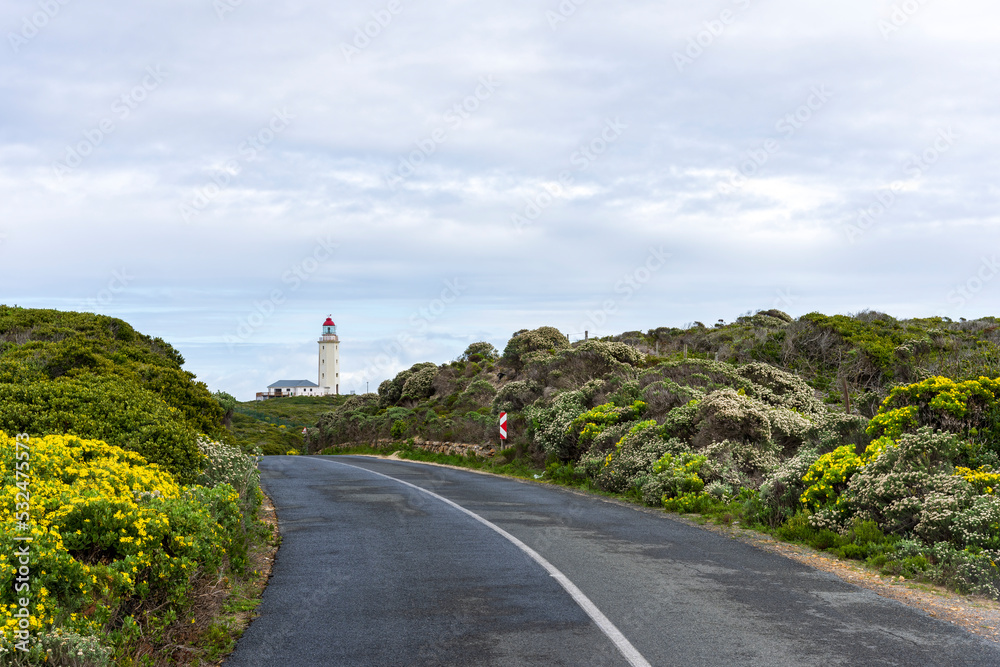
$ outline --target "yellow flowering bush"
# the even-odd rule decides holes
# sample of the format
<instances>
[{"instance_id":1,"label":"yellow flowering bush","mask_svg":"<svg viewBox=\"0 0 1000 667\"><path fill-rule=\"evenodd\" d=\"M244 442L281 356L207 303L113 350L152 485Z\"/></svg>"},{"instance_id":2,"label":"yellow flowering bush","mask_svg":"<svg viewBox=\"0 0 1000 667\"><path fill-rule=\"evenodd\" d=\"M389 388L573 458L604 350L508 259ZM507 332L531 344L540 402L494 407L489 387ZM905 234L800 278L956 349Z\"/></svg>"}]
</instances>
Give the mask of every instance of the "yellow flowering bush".
<instances>
[{"instance_id":1,"label":"yellow flowering bush","mask_svg":"<svg viewBox=\"0 0 1000 667\"><path fill-rule=\"evenodd\" d=\"M955 470L955 474L963 478L975 487L979 493L990 495L995 495L997 490L1000 490L1000 472L995 472L988 466L982 466L975 470L965 467L958 466Z\"/></svg>"},{"instance_id":2,"label":"yellow flowering bush","mask_svg":"<svg viewBox=\"0 0 1000 667\"><path fill-rule=\"evenodd\" d=\"M0 429L9 433L22 432L34 434L71 434L81 438L97 440L140 454L147 462L156 463L187 484L194 481L188 474L197 471L200 457L196 442L197 432L185 421L181 412L136 382L123 378L74 375L20 385L0 384Z\"/></svg>"},{"instance_id":3,"label":"yellow flowering bush","mask_svg":"<svg viewBox=\"0 0 1000 667\"><path fill-rule=\"evenodd\" d=\"M708 457L702 455L697 455L688 452L677 454L667 452L652 466L653 473L661 479L663 494L660 499L664 501L688 493L698 494L704 489L705 483L698 474Z\"/></svg>"},{"instance_id":4,"label":"yellow flowering bush","mask_svg":"<svg viewBox=\"0 0 1000 667\"><path fill-rule=\"evenodd\" d=\"M916 406L906 406L885 411L885 403L879 412L872 418L866 430L869 435L878 433L890 438L898 438L904 431L916 428L919 423L918 417L919 411Z\"/></svg>"},{"instance_id":5,"label":"yellow flowering bush","mask_svg":"<svg viewBox=\"0 0 1000 667\"><path fill-rule=\"evenodd\" d=\"M125 628L134 627L133 615L139 608L183 603L193 579L200 574L217 571L228 562L228 553L242 536L238 493L226 483L211 489L179 486L173 475L135 453L98 441L57 434L28 441L29 517L21 515L18 481L15 440L0 431L0 647L13 641L18 599L27 595L31 601L30 630L34 633L58 627L85 635L108 633L113 640L121 639ZM30 544L30 590L15 593L15 578L19 564L15 551L25 544ZM31 543L14 538L31 536Z\"/></svg>"},{"instance_id":6,"label":"yellow flowering bush","mask_svg":"<svg viewBox=\"0 0 1000 667\"><path fill-rule=\"evenodd\" d=\"M674 497L670 497L666 495L663 498L663 506L668 511L683 513L697 513L706 511L714 502L713 496L705 492L686 492Z\"/></svg>"},{"instance_id":7,"label":"yellow flowering bush","mask_svg":"<svg viewBox=\"0 0 1000 667\"><path fill-rule=\"evenodd\" d=\"M911 432L924 425L943 430L965 433L971 431L978 433L982 428L988 432L996 430L1000 416L1000 378L994 379L980 377L976 380L956 381L946 377L936 376L917 383L893 388L870 423L868 430L869 435L886 435L895 439L904 432Z\"/></svg>"},{"instance_id":8,"label":"yellow flowering bush","mask_svg":"<svg viewBox=\"0 0 1000 667\"><path fill-rule=\"evenodd\" d=\"M799 499L802 503L817 508L834 503L844 489L851 475L862 467L864 461L855 452L853 447L845 445L819 457L811 466L804 476L803 480L808 486Z\"/></svg>"},{"instance_id":9,"label":"yellow flowering bush","mask_svg":"<svg viewBox=\"0 0 1000 667\"><path fill-rule=\"evenodd\" d=\"M645 412L646 403L638 399L632 405L625 407L618 407L612 403L601 404L583 413L574 419L567 428L567 436L577 435L581 446L588 445L609 426L622 422L629 422L637 419Z\"/></svg>"},{"instance_id":10,"label":"yellow flowering bush","mask_svg":"<svg viewBox=\"0 0 1000 667\"><path fill-rule=\"evenodd\" d=\"M632 422L608 428L609 433L628 427L609 454L591 460L588 469L598 487L609 492L621 493L631 489L639 494L648 504L659 504L663 491L650 488L647 492L644 488L646 483L659 479L652 471L653 466L674 443L669 443L660 436L660 429L655 420L648 420L641 422Z\"/></svg>"},{"instance_id":11,"label":"yellow flowering bush","mask_svg":"<svg viewBox=\"0 0 1000 667\"><path fill-rule=\"evenodd\" d=\"M898 446L897 439L903 436L903 423L909 423L909 416L883 428L883 435L871 441L861 456L856 455L853 446L845 445L819 457L801 479L807 486L800 498L801 502L816 509L833 504L842 505L840 495L846 490L852 475L877 460L879 456L889 448ZM912 410L915 416L917 410L915 407L895 409L884 415L877 415L870 421L873 425L881 417L891 417L905 411Z\"/></svg>"}]
</instances>

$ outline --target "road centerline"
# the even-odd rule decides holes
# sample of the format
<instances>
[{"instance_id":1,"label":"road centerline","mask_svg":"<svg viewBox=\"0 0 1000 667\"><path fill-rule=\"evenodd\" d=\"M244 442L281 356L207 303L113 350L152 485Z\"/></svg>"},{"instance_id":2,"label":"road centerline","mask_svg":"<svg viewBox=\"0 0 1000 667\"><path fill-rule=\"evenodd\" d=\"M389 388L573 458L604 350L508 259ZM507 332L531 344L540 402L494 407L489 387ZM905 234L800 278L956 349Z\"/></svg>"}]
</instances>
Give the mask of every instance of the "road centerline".
<instances>
[{"instance_id":1,"label":"road centerline","mask_svg":"<svg viewBox=\"0 0 1000 667\"><path fill-rule=\"evenodd\" d=\"M612 642L627 661L634 667L651 667L651 665L623 634L577 586L562 572L541 555L519 539L485 518L445 497L406 481L362 467L327 459L313 458L316 460L364 471L409 487L428 495L460 511L494 531L516 546L549 573L564 589Z\"/></svg>"}]
</instances>

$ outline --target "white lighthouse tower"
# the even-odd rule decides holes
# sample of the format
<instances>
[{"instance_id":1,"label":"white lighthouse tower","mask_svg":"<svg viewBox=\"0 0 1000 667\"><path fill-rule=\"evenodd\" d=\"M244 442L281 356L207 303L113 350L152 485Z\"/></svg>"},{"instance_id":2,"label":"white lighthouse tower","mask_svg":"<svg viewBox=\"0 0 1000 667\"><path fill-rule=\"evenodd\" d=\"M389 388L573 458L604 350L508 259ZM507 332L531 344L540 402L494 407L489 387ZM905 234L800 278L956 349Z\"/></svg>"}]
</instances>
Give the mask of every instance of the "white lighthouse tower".
<instances>
[{"instance_id":1,"label":"white lighthouse tower","mask_svg":"<svg viewBox=\"0 0 1000 667\"><path fill-rule=\"evenodd\" d=\"M319 348L318 353L318 379L319 391L323 395L339 394L339 339L336 332L336 326L330 315L323 324L322 334L318 341Z\"/></svg>"}]
</instances>

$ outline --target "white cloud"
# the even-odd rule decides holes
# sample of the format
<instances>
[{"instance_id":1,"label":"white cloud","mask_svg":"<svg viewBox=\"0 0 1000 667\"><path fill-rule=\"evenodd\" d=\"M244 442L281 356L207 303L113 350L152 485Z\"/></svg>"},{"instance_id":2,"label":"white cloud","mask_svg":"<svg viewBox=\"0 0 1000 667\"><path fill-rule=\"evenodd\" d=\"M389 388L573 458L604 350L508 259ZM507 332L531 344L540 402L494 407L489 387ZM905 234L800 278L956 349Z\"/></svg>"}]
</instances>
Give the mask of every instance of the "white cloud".
<instances>
[{"instance_id":1,"label":"white cloud","mask_svg":"<svg viewBox=\"0 0 1000 667\"><path fill-rule=\"evenodd\" d=\"M988 88L998 56L992 29L999 10L986 2L925 3L885 39L878 28L901 2L814 4L744 0L707 5L585 3L553 29L545 14L559 3L409 3L348 63L341 50L385 3L335 7L312 1L283 5L240 4L220 20L207 1L135 4L113 1L91 12L72 2L0 65L0 202L0 281L7 302L72 308L103 293L116 270L136 277L99 310L124 317L142 331L178 341L192 371L243 398L281 375L311 376L311 339L329 311L341 325L345 381L358 382L371 358L441 292L443 280L464 279L469 287L456 304L420 330L383 371L386 375L420 360L450 360L477 337L502 345L516 329L547 324L575 328L653 246L669 248L676 259L605 324L607 332L727 318L784 298L793 313L881 308L902 315L929 314L996 243L997 101ZM243 348L229 351L223 340L274 289L284 290L285 302ZM71 173L55 179L52 164L109 116L116 124ZM849 244L843 228L895 182L898 197L862 238ZM295 289L283 278L326 235L337 239L338 251ZM769 138L781 147L734 192L722 197L718 188ZM161 66L166 78L122 119L110 105L134 89L149 66ZM789 137L778 129L779 121L799 109L815 86L827 86L833 96ZM907 160L924 152L947 126L960 138L917 178L907 174ZM573 156L616 117L628 127L583 169ZM437 129L446 134L394 191L385 179ZM295 117L250 159L239 149L282 108ZM224 172L231 178L195 217L185 223L178 206ZM19 0L0 9L0 24L15 32L37 5ZM679 73L672 56L707 29L701 55ZM499 83L461 116L447 115L476 92L483 76ZM985 314L992 284L953 316ZM532 201L545 204L519 233L510 220ZM720 34L711 33L724 8L735 16Z\"/></svg>"}]
</instances>

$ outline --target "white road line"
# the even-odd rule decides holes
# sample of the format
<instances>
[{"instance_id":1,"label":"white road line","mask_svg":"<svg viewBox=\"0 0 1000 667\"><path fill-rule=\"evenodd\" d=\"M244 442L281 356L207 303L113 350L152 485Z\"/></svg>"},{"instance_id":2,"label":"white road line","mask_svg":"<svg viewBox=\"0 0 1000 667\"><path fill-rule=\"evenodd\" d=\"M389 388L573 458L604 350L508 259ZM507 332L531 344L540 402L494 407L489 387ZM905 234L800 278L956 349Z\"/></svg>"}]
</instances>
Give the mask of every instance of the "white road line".
<instances>
[{"instance_id":1,"label":"white road line","mask_svg":"<svg viewBox=\"0 0 1000 667\"><path fill-rule=\"evenodd\" d=\"M513 535L477 514L440 495L411 483L358 466L325 459L313 459L361 470L403 484L437 499L466 514L496 532L515 545L546 570L561 585L613 643L633 667L651 667L651 665L616 627L576 585L559 570L542 556Z\"/></svg>"}]
</instances>

